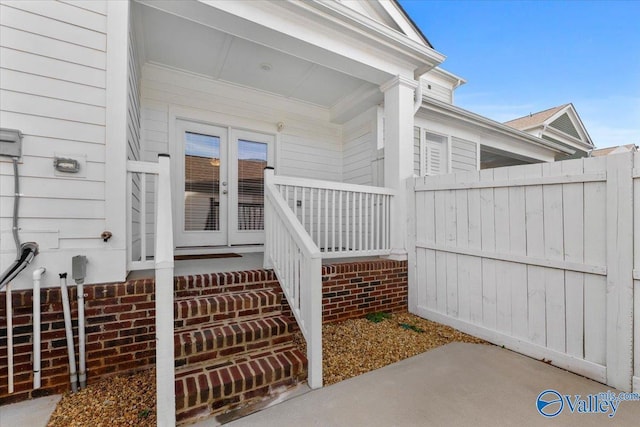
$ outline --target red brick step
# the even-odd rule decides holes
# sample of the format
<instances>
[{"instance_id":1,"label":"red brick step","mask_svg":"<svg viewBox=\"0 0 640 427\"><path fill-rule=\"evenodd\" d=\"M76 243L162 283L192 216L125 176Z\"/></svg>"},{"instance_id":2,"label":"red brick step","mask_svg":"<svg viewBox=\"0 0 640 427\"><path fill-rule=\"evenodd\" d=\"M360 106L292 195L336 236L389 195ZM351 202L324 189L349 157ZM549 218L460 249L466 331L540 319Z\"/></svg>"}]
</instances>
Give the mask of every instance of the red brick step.
<instances>
[{"instance_id":1,"label":"red brick step","mask_svg":"<svg viewBox=\"0 0 640 427\"><path fill-rule=\"evenodd\" d=\"M245 317L255 317L272 313L280 309L281 294L269 289L249 291L181 298L177 299L174 305L174 325L176 329L194 325L230 319L235 319Z\"/></svg>"},{"instance_id":2,"label":"red brick step","mask_svg":"<svg viewBox=\"0 0 640 427\"><path fill-rule=\"evenodd\" d=\"M176 410L178 422L190 421L213 413L221 413L248 405L271 394L273 390L285 386L291 386L306 378L307 361L304 355L296 348L292 346L272 348L261 353L255 353L237 359L224 366L211 367L203 366L194 368L188 367L176 369Z\"/></svg>"},{"instance_id":3,"label":"red brick step","mask_svg":"<svg viewBox=\"0 0 640 427\"><path fill-rule=\"evenodd\" d=\"M174 339L176 367L195 364L216 359L226 359L265 347L278 345L291 341L291 333L294 329L295 321L278 313L260 318L224 324L203 324L177 331Z\"/></svg>"}]
</instances>

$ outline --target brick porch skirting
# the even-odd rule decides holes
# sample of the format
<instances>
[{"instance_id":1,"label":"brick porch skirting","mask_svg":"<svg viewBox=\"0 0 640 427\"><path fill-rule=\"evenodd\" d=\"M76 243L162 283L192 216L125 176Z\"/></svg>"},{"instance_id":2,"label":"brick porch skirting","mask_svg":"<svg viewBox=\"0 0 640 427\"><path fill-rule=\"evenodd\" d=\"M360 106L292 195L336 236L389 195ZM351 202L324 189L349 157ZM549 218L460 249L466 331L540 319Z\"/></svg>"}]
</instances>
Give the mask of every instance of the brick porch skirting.
<instances>
[{"instance_id":1,"label":"brick porch skirting","mask_svg":"<svg viewBox=\"0 0 640 427\"><path fill-rule=\"evenodd\" d=\"M155 365L155 322L154 279L145 279L120 283L85 285L86 346L88 383L92 383L111 375L148 369ZM60 291L58 287L41 289L41 361L41 389L32 390L32 290L13 291L14 377L14 394L8 395L8 374L6 306L0 302L0 405L59 392L70 390L66 340ZM395 312L407 309L407 263L387 260L372 261L327 265L322 267L323 301L323 323L329 323L363 316L368 313L378 311ZM191 276L175 278L175 297L187 297L191 295L255 289L275 289L281 294L278 283L272 271L258 270L252 271ZM69 283L70 297L76 353L78 344L76 287ZM291 313L283 301L283 313ZM2 291L0 301L4 301L5 295Z\"/></svg>"}]
</instances>

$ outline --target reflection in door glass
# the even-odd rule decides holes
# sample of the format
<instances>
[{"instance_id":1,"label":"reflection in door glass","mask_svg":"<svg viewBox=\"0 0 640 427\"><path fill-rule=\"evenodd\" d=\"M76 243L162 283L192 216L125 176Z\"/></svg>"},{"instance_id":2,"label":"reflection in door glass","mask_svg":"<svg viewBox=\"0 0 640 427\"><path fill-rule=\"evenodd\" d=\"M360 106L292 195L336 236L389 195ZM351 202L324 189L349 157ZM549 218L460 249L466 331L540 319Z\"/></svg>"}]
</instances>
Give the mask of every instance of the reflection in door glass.
<instances>
[{"instance_id":1,"label":"reflection in door glass","mask_svg":"<svg viewBox=\"0 0 640 427\"><path fill-rule=\"evenodd\" d=\"M264 169L267 165L267 144L263 143L244 140L238 140L238 230L264 230L264 202L263 197L264 181Z\"/></svg>"},{"instance_id":2,"label":"reflection in door glass","mask_svg":"<svg viewBox=\"0 0 640 427\"><path fill-rule=\"evenodd\" d=\"M219 185L220 167L220 137L187 132L185 132L185 196L184 227L185 231L215 231L220 230L220 220L219 216L220 210Z\"/></svg>"}]
</instances>

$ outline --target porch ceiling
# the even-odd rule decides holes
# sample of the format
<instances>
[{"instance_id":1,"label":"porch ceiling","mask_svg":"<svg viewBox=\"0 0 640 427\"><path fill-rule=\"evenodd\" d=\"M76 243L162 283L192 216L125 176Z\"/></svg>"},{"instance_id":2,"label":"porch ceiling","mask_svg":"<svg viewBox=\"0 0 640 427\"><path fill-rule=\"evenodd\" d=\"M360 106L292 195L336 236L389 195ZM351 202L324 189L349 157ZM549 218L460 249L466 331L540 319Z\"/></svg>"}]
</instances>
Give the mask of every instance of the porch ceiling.
<instances>
[{"instance_id":1,"label":"porch ceiling","mask_svg":"<svg viewBox=\"0 0 640 427\"><path fill-rule=\"evenodd\" d=\"M328 108L335 106L343 99L354 93L370 92L378 88L374 84L332 69L251 41L246 40L201 24L138 3L135 13L139 16L134 22L139 26L137 33L139 52L144 61L163 65L220 80L276 94Z\"/></svg>"}]
</instances>

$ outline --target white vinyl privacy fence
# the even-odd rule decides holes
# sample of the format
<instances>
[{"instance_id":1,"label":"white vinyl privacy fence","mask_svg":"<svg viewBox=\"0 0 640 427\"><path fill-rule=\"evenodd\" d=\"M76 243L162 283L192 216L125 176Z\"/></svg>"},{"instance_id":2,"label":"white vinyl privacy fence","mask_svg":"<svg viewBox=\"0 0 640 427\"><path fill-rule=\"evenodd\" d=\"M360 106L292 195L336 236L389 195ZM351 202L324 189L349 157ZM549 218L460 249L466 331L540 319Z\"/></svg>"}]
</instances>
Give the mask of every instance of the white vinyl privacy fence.
<instances>
[{"instance_id":1,"label":"white vinyl privacy fence","mask_svg":"<svg viewBox=\"0 0 640 427\"><path fill-rule=\"evenodd\" d=\"M415 222L410 228L409 309L418 315L453 326L476 336L626 391L640 387L640 155L629 154L486 170L413 179L410 185L410 202Z\"/></svg>"}]
</instances>

